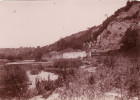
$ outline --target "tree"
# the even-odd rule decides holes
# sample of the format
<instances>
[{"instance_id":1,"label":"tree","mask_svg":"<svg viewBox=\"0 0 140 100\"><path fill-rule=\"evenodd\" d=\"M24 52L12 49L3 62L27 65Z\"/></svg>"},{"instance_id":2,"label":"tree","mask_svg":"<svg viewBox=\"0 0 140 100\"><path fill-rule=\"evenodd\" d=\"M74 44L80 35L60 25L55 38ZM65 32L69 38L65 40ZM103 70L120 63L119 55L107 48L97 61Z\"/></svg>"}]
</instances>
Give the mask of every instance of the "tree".
<instances>
[{"instance_id":1,"label":"tree","mask_svg":"<svg viewBox=\"0 0 140 100\"><path fill-rule=\"evenodd\" d=\"M36 61L40 61L43 54L42 50L39 45L36 49L36 55L35 59Z\"/></svg>"},{"instance_id":2,"label":"tree","mask_svg":"<svg viewBox=\"0 0 140 100\"><path fill-rule=\"evenodd\" d=\"M42 56L42 53L41 52L37 52L35 59L36 61L40 61Z\"/></svg>"},{"instance_id":3,"label":"tree","mask_svg":"<svg viewBox=\"0 0 140 100\"><path fill-rule=\"evenodd\" d=\"M122 38L121 42L123 45L122 44L122 49L127 50L128 50L132 48L136 47L137 43L138 41L139 43L138 38L138 31L137 30L133 30L130 28L128 28L126 32L124 37Z\"/></svg>"},{"instance_id":4,"label":"tree","mask_svg":"<svg viewBox=\"0 0 140 100\"><path fill-rule=\"evenodd\" d=\"M19 97L19 98L24 96L24 92L25 94L28 88L28 78L26 74L26 71L21 68L21 67L13 65L9 66L5 66L5 70L4 68L5 74L4 73L2 81L3 89L3 95L5 95L11 97Z\"/></svg>"}]
</instances>

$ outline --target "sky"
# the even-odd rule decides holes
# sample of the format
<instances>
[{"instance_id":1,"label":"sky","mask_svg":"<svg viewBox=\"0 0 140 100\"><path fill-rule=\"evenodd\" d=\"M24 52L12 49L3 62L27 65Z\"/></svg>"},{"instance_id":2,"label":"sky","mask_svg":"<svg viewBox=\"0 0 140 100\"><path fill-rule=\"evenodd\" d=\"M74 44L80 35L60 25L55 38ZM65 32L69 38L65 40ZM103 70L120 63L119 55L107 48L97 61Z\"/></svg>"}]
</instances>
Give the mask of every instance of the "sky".
<instances>
[{"instance_id":1,"label":"sky","mask_svg":"<svg viewBox=\"0 0 140 100\"><path fill-rule=\"evenodd\" d=\"M101 24L106 18L106 17L111 15L118 9L126 5L127 0L0 0L0 48L7 48L28 47L32 47L43 46L48 45L58 40L62 37L65 37L78 32L81 31L85 30L90 27Z\"/></svg>"}]
</instances>

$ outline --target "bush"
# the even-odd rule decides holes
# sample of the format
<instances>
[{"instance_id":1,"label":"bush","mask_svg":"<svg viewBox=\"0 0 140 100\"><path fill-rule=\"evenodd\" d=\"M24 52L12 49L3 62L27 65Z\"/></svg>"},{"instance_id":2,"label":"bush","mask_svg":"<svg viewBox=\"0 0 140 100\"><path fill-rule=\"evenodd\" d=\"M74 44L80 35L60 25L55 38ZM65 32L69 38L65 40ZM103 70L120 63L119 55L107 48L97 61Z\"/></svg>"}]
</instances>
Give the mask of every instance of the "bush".
<instances>
[{"instance_id":1,"label":"bush","mask_svg":"<svg viewBox=\"0 0 140 100\"><path fill-rule=\"evenodd\" d=\"M65 82L67 81L68 77L73 76L74 76L74 71L76 68L80 68L78 67L82 65L82 61L78 59L62 59L60 60L59 60L54 63L54 67L57 68L61 69L60 70L58 74L62 76Z\"/></svg>"},{"instance_id":2,"label":"bush","mask_svg":"<svg viewBox=\"0 0 140 100\"><path fill-rule=\"evenodd\" d=\"M92 74L89 78L89 84L92 85L95 83L95 80L93 75Z\"/></svg>"},{"instance_id":3,"label":"bush","mask_svg":"<svg viewBox=\"0 0 140 100\"><path fill-rule=\"evenodd\" d=\"M38 94L42 94L48 91L53 91L58 87L62 86L62 79L59 77L60 78L54 81L49 79L49 77L48 75L48 80L44 80L37 78L36 79L36 88L38 92Z\"/></svg>"},{"instance_id":4,"label":"bush","mask_svg":"<svg viewBox=\"0 0 140 100\"><path fill-rule=\"evenodd\" d=\"M124 45L121 46L121 50L126 51L128 51L134 48L136 48L138 51L139 42L137 36L138 38L138 30L133 30L130 28L129 27L125 33L125 36L122 38L121 43Z\"/></svg>"},{"instance_id":5,"label":"bush","mask_svg":"<svg viewBox=\"0 0 140 100\"><path fill-rule=\"evenodd\" d=\"M35 75L39 74L40 71L37 69L32 69L30 72L31 75Z\"/></svg>"},{"instance_id":6,"label":"bush","mask_svg":"<svg viewBox=\"0 0 140 100\"><path fill-rule=\"evenodd\" d=\"M3 89L2 87L3 93L2 92L3 96L16 97L23 97L24 93L28 90L28 78L26 74L26 71L22 69L21 68L21 67L13 65L11 66L5 66L5 74L3 76L2 81L2 85Z\"/></svg>"}]
</instances>

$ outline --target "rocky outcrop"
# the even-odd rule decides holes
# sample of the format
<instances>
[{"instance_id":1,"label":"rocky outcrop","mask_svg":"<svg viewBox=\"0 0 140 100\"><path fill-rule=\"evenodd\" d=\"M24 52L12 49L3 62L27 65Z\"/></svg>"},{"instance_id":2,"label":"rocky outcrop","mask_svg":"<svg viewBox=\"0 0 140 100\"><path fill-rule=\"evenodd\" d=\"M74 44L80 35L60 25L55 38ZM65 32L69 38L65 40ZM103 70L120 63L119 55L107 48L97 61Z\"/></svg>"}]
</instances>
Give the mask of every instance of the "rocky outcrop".
<instances>
[{"instance_id":1,"label":"rocky outcrop","mask_svg":"<svg viewBox=\"0 0 140 100\"><path fill-rule=\"evenodd\" d=\"M128 38L126 36L126 31L127 33L128 29L135 30L140 30L140 2L136 2L138 3L133 3L131 7L130 9L129 7L129 10L125 12L121 12L116 16L115 20L111 21L107 27L107 28L104 29L97 38L97 44L102 46L100 46L101 48L99 49L110 50L114 50L121 49L122 45L125 45L122 43L122 39L124 38ZM140 42L140 38L139 40L136 41L139 42ZM139 34L138 35L139 37Z\"/></svg>"}]
</instances>

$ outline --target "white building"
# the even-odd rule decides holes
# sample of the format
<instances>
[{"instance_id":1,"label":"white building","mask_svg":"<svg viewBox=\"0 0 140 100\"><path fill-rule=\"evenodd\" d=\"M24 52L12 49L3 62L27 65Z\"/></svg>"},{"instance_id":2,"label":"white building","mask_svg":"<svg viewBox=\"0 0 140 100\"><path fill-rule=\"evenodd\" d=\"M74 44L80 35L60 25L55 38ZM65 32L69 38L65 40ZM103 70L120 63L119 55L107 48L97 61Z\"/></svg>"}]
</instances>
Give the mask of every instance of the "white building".
<instances>
[{"instance_id":1,"label":"white building","mask_svg":"<svg viewBox=\"0 0 140 100\"><path fill-rule=\"evenodd\" d=\"M65 49L67 50L64 50L60 52L51 52L42 56L42 60L51 60L62 59L66 59L79 58L83 58L87 56L87 53L85 51L77 50L69 49Z\"/></svg>"},{"instance_id":2,"label":"white building","mask_svg":"<svg viewBox=\"0 0 140 100\"><path fill-rule=\"evenodd\" d=\"M75 51L71 52L67 52L63 53L63 58L67 59L74 58L83 58L87 56L87 53L84 51Z\"/></svg>"}]
</instances>

